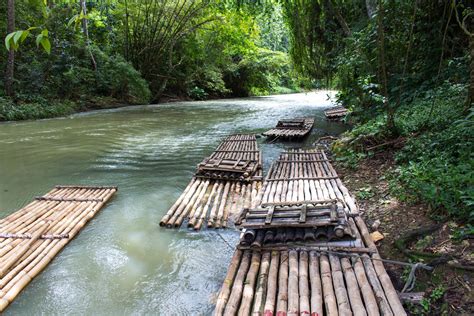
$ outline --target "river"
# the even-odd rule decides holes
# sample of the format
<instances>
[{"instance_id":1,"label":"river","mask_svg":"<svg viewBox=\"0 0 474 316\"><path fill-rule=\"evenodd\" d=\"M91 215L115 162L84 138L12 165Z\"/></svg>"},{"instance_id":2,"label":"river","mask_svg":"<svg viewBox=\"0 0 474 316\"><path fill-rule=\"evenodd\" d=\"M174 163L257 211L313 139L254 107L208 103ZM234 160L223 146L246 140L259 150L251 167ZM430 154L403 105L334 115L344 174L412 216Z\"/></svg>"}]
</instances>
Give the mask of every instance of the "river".
<instances>
[{"instance_id":1,"label":"river","mask_svg":"<svg viewBox=\"0 0 474 316\"><path fill-rule=\"evenodd\" d=\"M6 310L5 315L49 315L72 314L103 315L144 314L165 315L178 314L207 315L213 311L212 301L219 289L238 238L238 232L231 230L204 230L196 232L185 229L171 230L158 227L159 220L188 184L197 163L210 154L224 136L231 133L261 133L275 125L278 119L300 116L315 116L315 127L303 145L309 145L321 135L336 135L345 130L344 124L325 121L323 110L332 105L327 91L253 98L188 102L132 107L84 113L57 119L0 124L0 217L4 217L22 207L38 195L42 195L58 184L116 185L120 188L115 196L63 250L41 274L32 281ZM302 145L302 143L281 142L269 143L259 137L259 144L263 152L265 172L281 150Z\"/></svg>"}]
</instances>

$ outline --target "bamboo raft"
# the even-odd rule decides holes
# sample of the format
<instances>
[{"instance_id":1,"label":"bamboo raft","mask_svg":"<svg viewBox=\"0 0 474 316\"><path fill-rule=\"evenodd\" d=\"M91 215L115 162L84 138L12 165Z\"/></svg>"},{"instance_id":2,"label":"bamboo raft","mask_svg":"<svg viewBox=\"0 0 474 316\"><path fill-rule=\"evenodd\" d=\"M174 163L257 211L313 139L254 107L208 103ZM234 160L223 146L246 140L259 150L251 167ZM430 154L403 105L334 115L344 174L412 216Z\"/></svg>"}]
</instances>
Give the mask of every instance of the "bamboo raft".
<instances>
[{"instance_id":1,"label":"bamboo raft","mask_svg":"<svg viewBox=\"0 0 474 316\"><path fill-rule=\"evenodd\" d=\"M308 150L299 149L282 153L279 158L272 165L262 186L261 193L256 202L257 207L242 210L236 221L237 225L246 230L242 243L252 244L256 237L263 238L264 243L273 242L272 236L282 236L276 239L276 242L294 240L298 241L302 238L308 240L317 240L320 236L325 240L347 237L354 238L353 228L348 221L348 217L358 215L358 210L354 200L347 189L343 184L323 151L314 149ZM294 228L303 228L300 230L294 230ZM259 234L255 230L260 230Z\"/></svg>"},{"instance_id":2,"label":"bamboo raft","mask_svg":"<svg viewBox=\"0 0 474 316\"><path fill-rule=\"evenodd\" d=\"M216 304L215 315L331 315L406 315L396 292L381 261L375 245L364 222L360 217L356 203L338 177L323 151L314 150L296 150L284 153L271 167L253 208L241 212L236 223L243 230L240 241L232 259ZM317 218L305 223L312 211ZM337 227L342 227L344 231L337 233ZM272 225L275 216L277 225ZM334 222L326 221L332 217Z\"/></svg>"},{"instance_id":3,"label":"bamboo raft","mask_svg":"<svg viewBox=\"0 0 474 316\"><path fill-rule=\"evenodd\" d=\"M84 226L105 204L117 190L115 187L61 186L57 186L44 196L38 197L32 202L16 212L0 220L0 313L8 306L28 283L44 269L57 254Z\"/></svg>"},{"instance_id":4,"label":"bamboo raft","mask_svg":"<svg viewBox=\"0 0 474 316\"><path fill-rule=\"evenodd\" d=\"M324 111L325 115L328 120L339 120L346 116L348 112L349 111L345 108L341 106L335 106L337 107Z\"/></svg>"},{"instance_id":5,"label":"bamboo raft","mask_svg":"<svg viewBox=\"0 0 474 316\"><path fill-rule=\"evenodd\" d=\"M262 162L255 135L238 134L226 137L214 152L197 166L197 170L193 178L179 198L163 217L160 222L160 226L173 227L177 228L187 221L187 226L196 230L200 229L207 224L207 227L224 228L228 226L229 220L243 208L249 208L255 200L261 187L262 171Z\"/></svg>"},{"instance_id":6,"label":"bamboo raft","mask_svg":"<svg viewBox=\"0 0 474 316\"><path fill-rule=\"evenodd\" d=\"M282 120L278 121L277 126L274 128L263 133L263 135L268 137L275 138L302 138L308 135L313 127L314 123L314 118L296 118L294 119L290 119Z\"/></svg>"},{"instance_id":7,"label":"bamboo raft","mask_svg":"<svg viewBox=\"0 0 474 316\"><path fill-rule=\"evenodd\" d=\"M391 315L396 316L407 315L393 286L364 222L357 216L355 222L364 244L365 248L351 248L300 246L273 247L250 249L238 247L233 256L216 304L215 315L316 315Z\"/></svg>"}]
</instances>

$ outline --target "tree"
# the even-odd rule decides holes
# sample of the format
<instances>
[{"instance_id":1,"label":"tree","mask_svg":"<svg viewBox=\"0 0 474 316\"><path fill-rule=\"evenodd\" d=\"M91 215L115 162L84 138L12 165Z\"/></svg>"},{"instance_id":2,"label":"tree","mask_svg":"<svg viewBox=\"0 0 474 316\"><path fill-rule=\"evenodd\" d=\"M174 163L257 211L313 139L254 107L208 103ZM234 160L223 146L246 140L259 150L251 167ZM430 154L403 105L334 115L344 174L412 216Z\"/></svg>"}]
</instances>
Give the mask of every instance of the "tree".
<instances>
[{"instance_id":1,"label":"tree","mask_svg":"<svg viewBox=\"0 0 474 316\"><path fill-rule=\"evenodd\" d=\"M13 84L14 78L14 71L15 53L14 49L9 49L8 52L7 62L5 76L5 89L6 95L11 96L9 97L14 97L14 88ZM7 0L7 34L14 32L15 28L15 0Z\"/></svg>"},{"instance_id":2,"label":"tree","mask_svg":"<svg viewBox=\"0 0 474 316\"><path fill-rule=\"evenodd\" d=\"M387 114L387 127L390 131L394 131L395 127L394 118L395 109L390 105L388 98L388 82L386 66L385 51L385 34L383 21L384 15L383 0L378 0L377 26L378 42L379 73L379 80L381 83L383 98L383 104L386 110Z\"/></svg>"},{"instance_id":3,"label":"tree","mask_svg":"<svg viewBox=\"0 0 474 316\"><path fill-rule=\"evenodd\" d=\"M92 66L95 71L97 70L97 64L91 49L90 45L90 41L88 29L88 25L87 10L86 1L84 0L80 0L81 13L82 19L82 28L86 43L86 46L89 52L90 57Z\"/></svg>"},{"instance_id":4,"label":"tree","mask_svg":"<svg viewBox=\"0 0 474 316\"><path fill-rule=\"evenodd\" d=\"M124 0L125 11L124 20L125 38L125 51L128 59L142 74L150 83L151 89L154 94L153 100L158 101L165 90L169 80L173 78L177 68L183 61L184 57L176 55L176 49L184 37L192 33L214 18L202 18L203 11L209 4L205 1L181 0L174 1L144 0Z\"/></svg>"},{"instance_id":5,"label":"tree","mask_svg":"<svg viewBox=\"0 0 474 316\"><path fill-rule=\"evenodd\" d=\"M458 12L458 8L455 0L453 0L452 4L454 8L456 19L463 32L468 36L469 40L469 45L470 67L470 83L468 92L468 96L466 102L466 109L470 107L474 102L474 30L470 30L468 24L469 26L469 18L474 19L474 11L470 10L466 10L464 15L462 19L460 17Z\"/></svg>"}]
</instances>

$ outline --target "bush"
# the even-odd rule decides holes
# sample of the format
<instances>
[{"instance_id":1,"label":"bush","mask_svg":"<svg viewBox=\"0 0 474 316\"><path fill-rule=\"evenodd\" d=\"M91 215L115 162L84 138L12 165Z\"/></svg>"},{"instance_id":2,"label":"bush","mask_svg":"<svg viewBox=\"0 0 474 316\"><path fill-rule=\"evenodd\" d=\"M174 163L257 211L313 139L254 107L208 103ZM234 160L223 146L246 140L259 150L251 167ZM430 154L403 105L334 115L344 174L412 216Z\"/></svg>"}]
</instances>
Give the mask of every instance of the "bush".
<instances>
[{"instance_id":1,"label":"bush","mask_svg":"<svg viewBox=\"0 0 474 316\"><path fill-rule=\"evenodd\" d=\"M132 65L125 61L123 57L119 55L109 56L96 48L96 56L98 65L97 74L97 92L104 95L107 95L131 104L145 104L149 102L151 98L151 93L147 82L143 79L138 71L134 69Z\"/></svg>"},{"instance_id":2,"label":"bush","mask_svg":"<svg viewBox=\"0 0 474 316\"><path fill-rule=\"evenodd\" d=\"M74 113L77 109L77 105L70 101L65 101L39 102L15 104L8 98L0 98L0 121L20 120L39 119L62 116Z\"/></svg>"},{"instance_id":3,"label":"bush","mask_svg":"<svg viewBox=\"0 0 474 316\"><path fill-rule=\"evenodd\" d=\"M395 172L395 176L392 185L398 195L406 199L415 199L427 202L434 209L443 209L451 216L463 220L474 221L474 162L472 150L474 146L474 108L471 108L471 113L466 117L444 125L433 126L433 131L428 132L409 140L401 152L397 154L396 158L400 166ZM440 113L439 116L449 116L449 114ZM437 118L436 121L444 121L444 118ZM405 193L400 192L400 186Z\"/></svg>"},{"instance_id":4,"label":"bush","mask_svg":"<svg viewBox=\"0 0 474 316\"><path fill-rule=\"evenodd\" d=\"M189 95L192 99L197 100L202 100L206 99L208 95L206 91L203 89L198 87L194 87L189 91Z\"/></svg>"},{"instance_id":5,"label":"bush","mask_svg":"<svg viewBox=\"0 0 474 316\"><path fill-rule=\"evenodd\" d=\"M438 87L427 90L419 90L411 100L404 103L396 112L396 124L401 136L406 137L406 142L401 150L396 153L395 160L398 165L390 176L391 191L402 200L411 201L422 201L430 205L432 215L453 217L461 221L474 222L474 156L472 152L474 145L474 107L466 114L465 102L467 85L454 83L446 81ZM381 143L390 137L385 126L386 120L384 114L379 114L374 118L358 126L346 133L346 137L332 146L338 160L350 167L356 166L359 160L367 156L366 148L373 144Z\"/></svg>"}]
</instances>

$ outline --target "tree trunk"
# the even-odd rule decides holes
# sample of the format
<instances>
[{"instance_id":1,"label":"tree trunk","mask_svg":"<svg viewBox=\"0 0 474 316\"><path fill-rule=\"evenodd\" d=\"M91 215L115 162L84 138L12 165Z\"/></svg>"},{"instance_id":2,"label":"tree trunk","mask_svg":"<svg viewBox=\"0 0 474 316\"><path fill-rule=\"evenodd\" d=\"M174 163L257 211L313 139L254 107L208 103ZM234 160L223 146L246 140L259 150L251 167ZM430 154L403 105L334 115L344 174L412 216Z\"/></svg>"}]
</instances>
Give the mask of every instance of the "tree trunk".
<instances>
[{"instance_id":1,"label":"tree trunk","mask_svg":"<svg viewBox=\"0 0 474 316\"><path fill-rule=\"evenodd\" d=\"M332 0L326 0L326 4L328 8L328 9L331 13L336 19L338 23L343 31L344 35L348 37L349 36L351 35L351 31L347 23L342 15L338 9L339 8L334 7Z\"/></svg>"},{"instance_id":2,"label":"tree trunk","mask_svg":"<svg viewBox=\"0 0 474 316\"><path fill-rule=\"evenodd\" d=\"M474 99L474 33L469 36L470 57L470 83L466 105L466 109L469 109L472 105L473 107Z\"/></svg>"},{"instance_id":3,"label":"tree trunk","mask_svg":"<svg viewBox=\"0 0 474 316\"><path fill-rule=\"evenodd\" d=\"M390 104L388 98L388 82L386 66L385 59L385 39L383 21L383 5L382 0L378 0L378 12L377 19L378 25L377 29L378 37L379 64L379 79L381 82L382 89L382 93L384 97L383 103L387 113L387 127L392 133L395 129L394 116L395 110Z\"/></svg>"},{"instance_id":4,"label":"tree trunk","mask_svg":"<svg viewBox=\"0 0 474 316\"><path fill-rule=\"evenodd\" d=\"M97 69L97 64L93 55L92 51L90 47L90 42L88 30L88 20L86 17L87 13L87 9L85 0L80 0L81 9L84 16L82 20L82 26L83 32L86 42L86 47L88 50L90 55L91 61L92 66L95 72Z\"/></svg>"},{"instance_id":5,"label":"tree trunk","mask_svg":"<svg viewBox=\"0 0 474 316\"><path fill-rule=\"evenodd\" d=\"M374 0L365 0L365 3L368 17L371 18L375 15L376 11L376 6L377 6Z\"/></svg>"},{"instance_id":6,"label":"tree trunk","mask_svg":"<svg viewBox=\"0 0 474 316\"><path fill-rule=\"evenodd\" d=\"M7 96L14 97L14 89L13 85L14 75L14 62L15 52L12 46L8 52L6 69L5 74L5 91ZM14 32L15 28L15 0L7 0L7 34Z\"/></svg>"},{"instance_id":7,"label":"tree trunk","mask_svg":"<svg viewBox=\"0 0 474 316\"><path fill-rule=\"evenodd\" d=\"M125 9L125 28L124 26L125 36L124 55L126 60L129 61L130 61L129 54L129 48L130 44L129 35L130 30L129 29L129 20L128 1L126 0L124 1Z\"/></svg>"}]
</instances>

